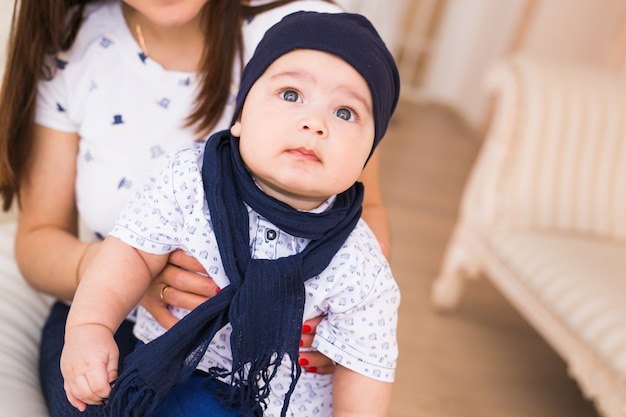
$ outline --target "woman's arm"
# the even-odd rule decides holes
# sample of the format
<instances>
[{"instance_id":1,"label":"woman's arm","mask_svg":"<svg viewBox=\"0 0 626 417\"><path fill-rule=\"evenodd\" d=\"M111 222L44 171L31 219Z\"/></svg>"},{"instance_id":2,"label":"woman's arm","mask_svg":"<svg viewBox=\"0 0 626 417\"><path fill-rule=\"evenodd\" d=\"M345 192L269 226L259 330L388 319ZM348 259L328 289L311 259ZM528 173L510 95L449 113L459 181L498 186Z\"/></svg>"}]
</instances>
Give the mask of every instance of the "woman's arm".
<instances>
[{"instance_id":1,"label":"woman's arm","mask_svg":"<svg viewBox=\"0 0 626 417\"><path fill-rule=\"evenodd\" d=\"M19 209L15 251L16 260L23 276L32 286L39 290L61 299L72 300L77 284L77 270L80 259L89 254L84 251L96 249L78 240L78 218L75 199L76 161L79 139L77 134L61 132L37 125L34 129L33 149L20 186L21 195Z\"/></svg>"},{"instance_id":2,"label":"woman's arm","mask_svg":"<svg viewBox=\"0 0 626 417\"><path fill-rule=\"evenodd\" d=\"M76 163L79 138L77 134L62 132L36 125L34 131L34 142L25 178L21 186L21 196L16 239L16 260L25 279L34 287L57 298L72 300L78 283L77 279L93 259L101 243L97 242L85 243L78 239L78 218L75 199ZM159 298L164 284L169 285L166 302L177 307L192 309L216 293L217 287L211 279L188 271L207 273L197 260L176 250L170 257L170 263L152 284L142 303L164 327L169 328L177 321L170 313L165 302Z\"/></svg>"},{"instance_id":3,"label":"woman's arm","mask_svg":"<svg viewBox=\"0 0 626 417\"><path fill-rule=\"evenodd\" d=\"M392 390L392 383L379 381L362 375L342 366L337 366L333 380L333 417L386 417L390 406Z\"/></svg>"},{"instance_id":4,"label":"woman's arm","mask_svg":"<svg viewBox=\"0 0 626 417\"><path fill-rule=\"evenodd\" d=\"M388 221L379 179L379 173L380 161L379 152L378 148L371 157L361 175L360 180L364 185L365 191L362 216L376 236L386 257L390 260L391 250L391 242Z\"/></svg>"}]
</instances>

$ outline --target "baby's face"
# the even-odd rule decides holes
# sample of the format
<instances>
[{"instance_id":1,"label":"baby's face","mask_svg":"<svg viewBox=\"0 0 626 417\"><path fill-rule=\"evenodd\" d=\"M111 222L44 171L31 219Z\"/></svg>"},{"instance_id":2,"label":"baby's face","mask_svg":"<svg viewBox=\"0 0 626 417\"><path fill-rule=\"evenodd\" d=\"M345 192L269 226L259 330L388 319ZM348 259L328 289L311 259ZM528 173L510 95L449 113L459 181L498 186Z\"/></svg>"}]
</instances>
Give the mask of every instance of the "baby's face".
<instances>
[{"instance_id":1,"label":"baby's face","mask_svg":"<svg viewBox=\"0 0 626 417\"><path fill-rule=\"evenodd\" d=\"M268 194L300 210L309 210L315 208L332 195L345 191L358 179L372 148L374 135L374 124L371 93L364 78L350 65L335 55L315 50L295 50L278 58L254 84L247 95L239 120L231 129L232 134L240 138L240 151L242 158L263 190Z\"/></svg>"}]
</instances>

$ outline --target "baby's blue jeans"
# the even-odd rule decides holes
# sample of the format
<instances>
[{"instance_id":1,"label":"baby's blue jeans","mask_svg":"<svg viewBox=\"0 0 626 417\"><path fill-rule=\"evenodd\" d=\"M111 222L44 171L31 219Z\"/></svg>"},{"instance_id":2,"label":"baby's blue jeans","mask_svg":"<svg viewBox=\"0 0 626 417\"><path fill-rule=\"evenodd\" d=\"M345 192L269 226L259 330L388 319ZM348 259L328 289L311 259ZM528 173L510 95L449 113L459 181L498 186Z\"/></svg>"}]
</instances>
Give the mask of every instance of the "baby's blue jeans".
<instances>
[{"instance_id":1,"label":"baby's blue jeans","mask_svg":"<svg viewBox=\"0 0 626 417\"><path fill-rule=\"evenodd\" d=\"M214 394L221 382L215 380L205 383L206 376L199 372L195 372L188 380L174 388L170 393L163 404L153 417L240 417L239 410L229 410L216 398ZM244 417L253 417L253 415L249 415Z\"/></svg>"}]
</instances>

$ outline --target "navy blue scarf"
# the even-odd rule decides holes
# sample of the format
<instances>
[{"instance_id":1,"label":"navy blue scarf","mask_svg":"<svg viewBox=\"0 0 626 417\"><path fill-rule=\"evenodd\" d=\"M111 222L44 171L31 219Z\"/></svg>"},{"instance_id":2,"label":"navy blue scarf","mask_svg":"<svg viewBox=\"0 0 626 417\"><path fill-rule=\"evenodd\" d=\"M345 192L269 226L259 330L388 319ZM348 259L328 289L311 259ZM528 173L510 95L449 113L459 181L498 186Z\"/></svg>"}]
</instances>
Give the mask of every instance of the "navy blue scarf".
<instances>
[{"instance_id":1,"label":"navy blue scarf","mask_svg":"<svg viewBox=\"0 0 626 417\"><path fill-rule=\"evenodd\" d=\"M284 358L291 364L292 382L286 394L282 415L286 413L287 404L301 371L297 362L305 298L304 281L321 273L344 243L360 218L364 187L359 182L337 197L331 209L321 213L300 212L262 192L254 182L239 155L237 140L226 130L210 136L205 149L202 174L206 196L224 268L231 284L193 311L162 336L134 351L127 359L123 372L115 382L108 407L111 416L149 416L156 411L171 389L192 374L217 331L230 322L232 326L231 343L233 358L233 370L211 369L211 377L233 376L231 390L222 394L226 405L240 409L242 414L262 415L263 406L269 394L269 382L275 375ZM275 260L251 259L250 252L248 212L244 202L262 216L290 235L312 240L301 253Z\"/></svg>"}]
</instances>

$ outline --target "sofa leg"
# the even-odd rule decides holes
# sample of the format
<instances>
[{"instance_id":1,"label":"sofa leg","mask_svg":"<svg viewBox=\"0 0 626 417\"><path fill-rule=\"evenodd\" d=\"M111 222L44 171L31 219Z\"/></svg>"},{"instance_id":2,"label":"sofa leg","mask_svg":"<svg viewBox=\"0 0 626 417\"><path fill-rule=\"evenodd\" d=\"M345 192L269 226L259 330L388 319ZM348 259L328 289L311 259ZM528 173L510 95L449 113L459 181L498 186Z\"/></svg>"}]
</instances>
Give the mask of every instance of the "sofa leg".
<instances>
[{"instance_id":1,"label":"sofa leg","mask_svg":"<svg viewBox=\"0 0 626 417\"><path fill-rule=\"evenodd\" d=\"M431 290L431 301L436 309L443 312L453 310L458 304L464 290L465 282L468 278L473 278L479 275L480 268L475 258L459 238L453 238L452 242L449 246L445 256L442 268L440 273L434 281Z\"/></svg>"}]
</instances>

